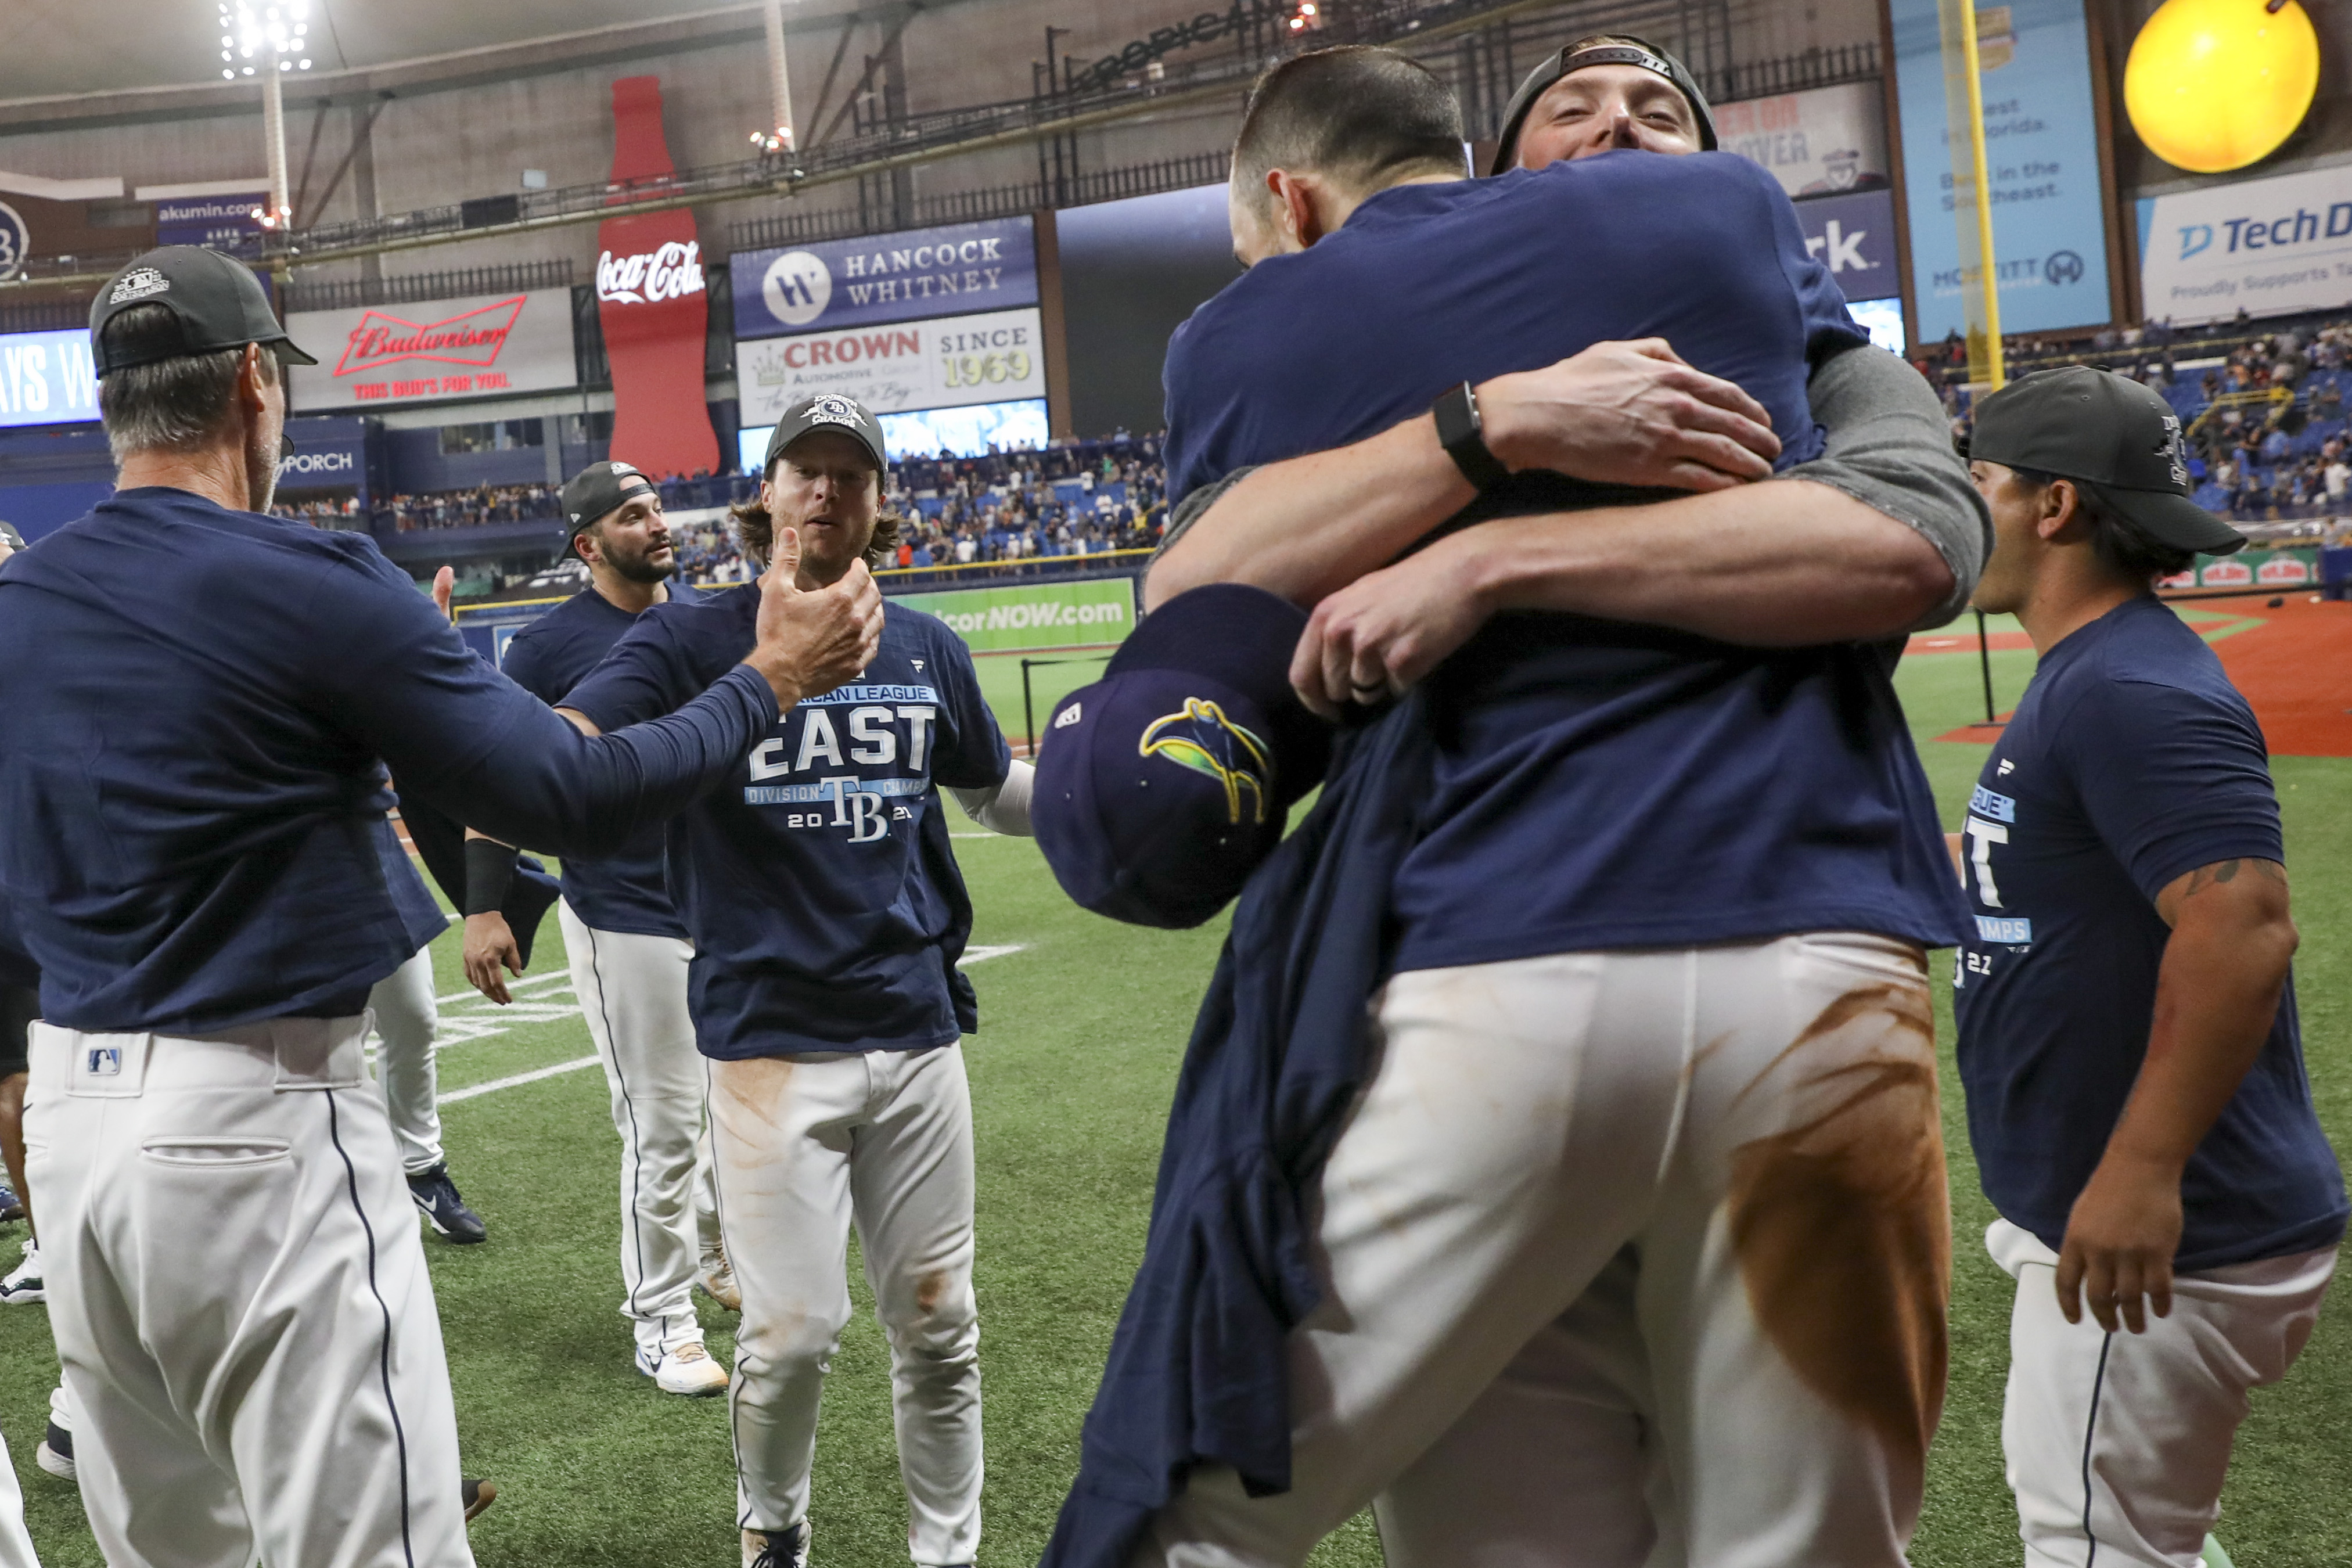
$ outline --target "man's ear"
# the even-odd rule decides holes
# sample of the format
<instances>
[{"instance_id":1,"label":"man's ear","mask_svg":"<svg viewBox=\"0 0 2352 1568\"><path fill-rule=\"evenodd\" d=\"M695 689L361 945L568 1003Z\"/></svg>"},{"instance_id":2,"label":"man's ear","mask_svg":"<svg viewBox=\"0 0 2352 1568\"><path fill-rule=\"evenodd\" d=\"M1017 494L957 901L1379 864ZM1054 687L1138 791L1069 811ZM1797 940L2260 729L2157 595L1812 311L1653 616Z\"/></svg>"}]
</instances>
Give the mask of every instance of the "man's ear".
<instances>
[{"instance_id":1,"label":"man's ear","mask_svg":"<svg viewBox=\"0 0 2352 1568\"><path fill-rule=\"evenodd\" d=\"M1324 229L1317 198L1317 190L1312 179L1279 168L1267 171L1266 184L1274 205L1274 218L1278 232L1290 243L1286 248L1305 250L1324 237Z\"/></svg>"},{"instance_id":2,"label":"man's ear","mask_svg":"<svg viewBox=\"0 0 2352 1568\"><path fill-rule=\"evenodd\" d=\"M262 356L273 352L257 343L247 343L244 349L237 379L237 390L240 402L250 412L258 414L265 406L265 390L269 383L269 369L262 362Z\"/></svg>"},{"instance_id":3,"label":"man's ear","mask_svg":"<svg viewBox=\"0 0 2352 1568\"><path fill-rule=\"evenodd\" d=\"M2047 542L2074 542L2087 537L2089 519L2079 491L2073 482L2064 479L2054 479L2043 492L2041 517L2037 520L2036 531Z\"/></svg>"}]
</instances>

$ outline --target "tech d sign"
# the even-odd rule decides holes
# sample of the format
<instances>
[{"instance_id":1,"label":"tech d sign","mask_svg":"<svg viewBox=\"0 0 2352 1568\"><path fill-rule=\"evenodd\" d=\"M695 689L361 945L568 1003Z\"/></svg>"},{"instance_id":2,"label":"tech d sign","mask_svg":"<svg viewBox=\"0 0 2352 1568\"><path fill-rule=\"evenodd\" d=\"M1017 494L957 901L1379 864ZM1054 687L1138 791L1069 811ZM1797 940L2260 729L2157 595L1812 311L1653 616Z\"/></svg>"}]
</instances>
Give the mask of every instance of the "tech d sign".
<instances>
[{"instance_id":1,"label":"tech d sign","mask_svg":"<svg viewBox=\"0 0 2352 1568\"><path fill-rule=\"evenodd\" d=\"M608 218L599 226L596 279L599 316L613 376L614 405L611 455L657 477L715 471L719 468L719 447L705 402L704 364L707 306L695 217L687 208ZM614 82L614 152L611 178L616 184L673 174L662 125L660 83L655 76L620 78Z\"/></svg>"}]
</instances>

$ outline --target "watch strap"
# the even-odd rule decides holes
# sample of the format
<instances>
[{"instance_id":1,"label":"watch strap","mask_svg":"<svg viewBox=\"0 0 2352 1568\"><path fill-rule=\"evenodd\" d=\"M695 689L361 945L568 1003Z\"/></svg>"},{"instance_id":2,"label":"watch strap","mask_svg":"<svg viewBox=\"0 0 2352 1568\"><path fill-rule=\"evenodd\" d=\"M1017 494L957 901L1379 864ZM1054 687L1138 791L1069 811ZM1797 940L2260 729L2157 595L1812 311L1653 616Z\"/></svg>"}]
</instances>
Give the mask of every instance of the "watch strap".
<instances>
[{"instance_id":1,"label":"watch strap","mask_svg":"<svg viewBox=\"0 0 2352 1568\"><path fill-rule=\"evenodd\" d=\"M1443 394L1432 406L1440 444L1466 479L1482 493L1507 476L1508 471L1486 443L1475 391L1471 384L1466 381Z\"/></svg>"}]
</instances>

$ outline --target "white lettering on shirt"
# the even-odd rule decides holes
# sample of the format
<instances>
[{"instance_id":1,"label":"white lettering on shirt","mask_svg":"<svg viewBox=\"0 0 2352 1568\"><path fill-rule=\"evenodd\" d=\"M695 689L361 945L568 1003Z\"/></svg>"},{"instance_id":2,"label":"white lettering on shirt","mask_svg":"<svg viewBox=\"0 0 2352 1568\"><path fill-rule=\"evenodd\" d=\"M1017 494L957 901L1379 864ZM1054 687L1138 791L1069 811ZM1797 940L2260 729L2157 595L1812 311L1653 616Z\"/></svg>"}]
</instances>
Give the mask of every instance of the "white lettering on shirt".
<instances>
[{"instance_id":1,"label":"white lettering on shirt","mask_svg":"<svg viewBox=\"0 0 2352 1568\"><path fill-rule=\"evenodd\" d=\"M908 720L910 727L908 767L919 774L926 767L929 729L938 710L932 706L903 706L897 709L898 716Z\"/></svg>"},{"instance_id":2,"label":"white lettering on shirt","mask_svg":"<svg viewBox=\"0 0 2352 1568\"><path fill-rule=\"evenodd\" d=\"M2010 831L2005 826L1986 821L1972 815L1966 819L1964 830L1971 841L1970 860L1976 870L1979 894L1988 907L1997 909L2003 907L1991 870L1990 855L1992 845L2010 842Z\"/></svg>"},{"instance_id":3,"label":"white lettering on shirt","mask_svg":"<svg viewBox=\"0 0 2352 1568\"><path fill-rule=\"evenodd\" d=\"M836 767L844 764L842 751L829 717L823 708L809 708L803 723L801 746L794 766L797 771L805 772L811 769L820 757Z\"/></svg>"},{"instance_id":4,"label":"white lettering on shirt","mask_svg":"<svg viewBox=\"0 0 2352 1568\"><path fill-rule=\"evenodd\" d=\"M849 754L851 761L868 765L887 765L895 760L898 739L892 724L892 710L883 707L858 707L849 714L849 731L852 741L860 743L853 747Z\"/></svg>"}]
</instances>

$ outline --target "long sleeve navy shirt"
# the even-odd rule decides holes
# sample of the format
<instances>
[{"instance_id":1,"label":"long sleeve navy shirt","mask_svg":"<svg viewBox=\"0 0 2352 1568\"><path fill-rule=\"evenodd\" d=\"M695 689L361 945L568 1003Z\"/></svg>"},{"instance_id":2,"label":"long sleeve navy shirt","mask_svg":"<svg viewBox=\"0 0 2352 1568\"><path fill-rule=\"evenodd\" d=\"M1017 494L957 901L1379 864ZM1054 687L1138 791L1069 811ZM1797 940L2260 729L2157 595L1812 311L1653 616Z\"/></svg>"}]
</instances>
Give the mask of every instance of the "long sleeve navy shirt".
<instances>
[{"instance_id":1,"label":"long sleeve navy shirt","mask_svg":"<svg viewBox=\"0 0 2352 1568\"><path fill-rule=\"evenodd\" d=\"M670 717L592 740L474 656L446 619L366 538L227 509L185 490L124 489L87 516L0 564L0 669L10 672L0 710L0 889L40 971L43 1014L53 1024L89 1032L214 1032L278 1016L346 1016L431 934L403 912L384 873L388 763L404 791L495 837L569 855L607 853L727 774L778 716L766 682L740 665Z\"/></svg>"}]
</instances>

